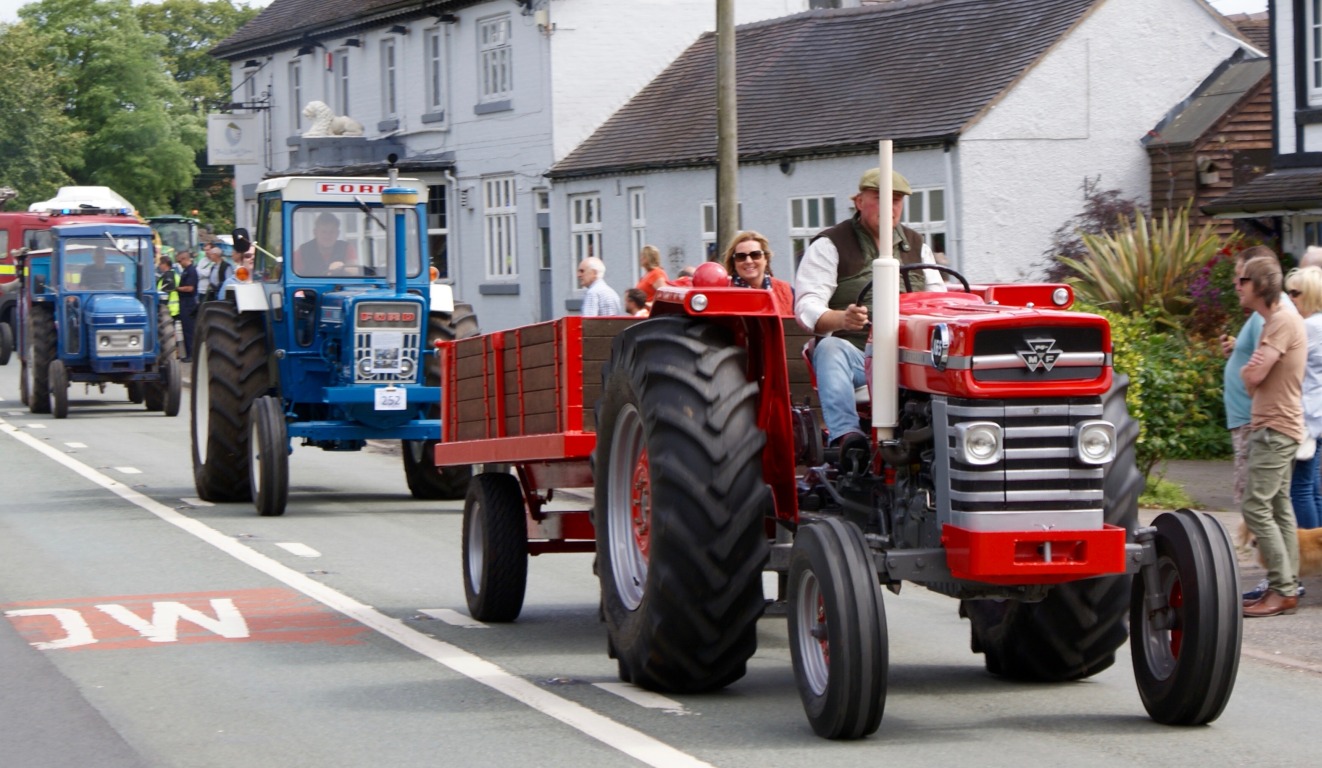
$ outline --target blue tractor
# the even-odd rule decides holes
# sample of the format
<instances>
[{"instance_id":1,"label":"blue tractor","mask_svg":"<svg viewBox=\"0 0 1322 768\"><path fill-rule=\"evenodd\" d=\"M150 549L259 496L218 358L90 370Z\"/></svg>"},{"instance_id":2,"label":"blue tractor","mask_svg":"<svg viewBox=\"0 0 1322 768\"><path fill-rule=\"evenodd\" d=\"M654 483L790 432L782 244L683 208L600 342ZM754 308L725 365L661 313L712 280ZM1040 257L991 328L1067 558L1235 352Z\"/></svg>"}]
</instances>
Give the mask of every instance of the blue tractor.
<instances>
[{"instance_id":1,"label":"blue tractor","mask_svg":"<svg viewBox=\"0 0 1322 768\"><path fill-rule=\"evenodd\" d=\"M54 226L50 248L22 251L19 256L18 347L21 363L20 397L33 413L52 413L57 418L67 417L70 384L80 382L89 385L124 384L131 402L146 404L146 409L176 416L181 400L180 366L176 354L174 321L156 289L153 235L149 227L132 224L89 223Z\"/></svg>"},{"instance_id":2,"label":"blue tractor","mask_svg":"<svg viewBox=\"0 0 1322 768\"><path fill-rule=\"evenodd\" d=\"M289 177L266 180L258 186L258 224L250 258L237 246L235 275L218 300L202 304L198 317L193 358L192 421L193 466L196 489L202 500L226 502L253 500L261 516L283 515L288 498L291 440L330 451L357 451L371 440L401 440L405 477L414 498L457 499L465 497L471 467L436 469L433 449L440 436L440 393L435 341L476 335L479 331L471 306L455 302L450 286L433 282L427 249L425 185L397 178L392 165L389 178ZM247 238L236 230L236 246Z\"/></svg>"}]
</instances>

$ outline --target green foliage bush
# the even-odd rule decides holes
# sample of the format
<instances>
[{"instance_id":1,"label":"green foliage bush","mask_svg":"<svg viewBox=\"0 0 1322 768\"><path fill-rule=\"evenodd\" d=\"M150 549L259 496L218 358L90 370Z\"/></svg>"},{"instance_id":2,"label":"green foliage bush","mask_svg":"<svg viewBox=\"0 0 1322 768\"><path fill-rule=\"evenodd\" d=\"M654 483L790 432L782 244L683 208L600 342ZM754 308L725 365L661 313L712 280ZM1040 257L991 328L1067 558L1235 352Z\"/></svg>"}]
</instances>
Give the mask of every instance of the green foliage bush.
<instances>
[{"instance_id":1,"label":"green foliage bush","mask_svg":"<svg viewBox=\"0 0 1322 768\"><path fill-rule=\"evenodd\" d=\"M1130 413L1141 425L1136 457L1139 469L1147 477L1159 462L1170 459L1204 459L1229 457L1231 449L1221 392L1224 360L1215 339L1198 340L1171 329L1164 311L1154 306L1139 314L1127 315L1093 307L1081 306L1083 310L1097 313L1107 318L1111 325L1114 370L1130 376L1127 403Z\"/></svg>"}]
</instances>

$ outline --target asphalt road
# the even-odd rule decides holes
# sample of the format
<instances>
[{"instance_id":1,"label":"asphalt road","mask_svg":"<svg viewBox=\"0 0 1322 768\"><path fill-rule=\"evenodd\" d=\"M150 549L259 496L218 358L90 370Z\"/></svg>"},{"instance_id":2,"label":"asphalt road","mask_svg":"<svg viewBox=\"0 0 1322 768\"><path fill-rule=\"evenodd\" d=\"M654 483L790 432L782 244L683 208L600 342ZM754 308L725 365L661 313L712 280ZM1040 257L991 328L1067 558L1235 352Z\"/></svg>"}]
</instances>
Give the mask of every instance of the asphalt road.
<instances>
[{"instance_id":1,"label":"asphalt road","mask_svg":"<svg viewBox=\"0 0 1322 768\"><path fill-rule=\"evenodd\" d=\"M1222 718L1207 728L1177 729L1155 725L1143 714L1125 646L1111 668L1081 684L1011 685L986 674L951 600L907 585L899 596L886 595L891 663L886 718L878 735L857 743L827 743L810 733L795 689L783 617L768 616L759 623L759 646L745 677L719 694L662 697L619 684L606 653L589 555L550 555L532 559L524 613L511 625L480 625L465 616L459 554L460 502L422 503L407 497L398 457L385 450L336 455L297 447L291 460L292 494L286 517L260 519L247 504L206 505L195 499L188 456L187 408L174 420L126 404L117 392L76 394L67 420L27 414L15 401L17 366L0 369L0 608L0 766L462 766L518 764L561 767L634 765L797 766L825 761L834 766L1169 765L1172 759L1210 765L1256 765L1263 761L1263 732L1279 729L1280 718L1322 708L1322 667L1312 663L1299 636L1281 653L1271 634L1289 635L1317 614L1310 610L1248 626L1236 692ZM1271 765L1316 765L1315 750L1307 738L1273 740Z\"/></svg>"}]
</instances>

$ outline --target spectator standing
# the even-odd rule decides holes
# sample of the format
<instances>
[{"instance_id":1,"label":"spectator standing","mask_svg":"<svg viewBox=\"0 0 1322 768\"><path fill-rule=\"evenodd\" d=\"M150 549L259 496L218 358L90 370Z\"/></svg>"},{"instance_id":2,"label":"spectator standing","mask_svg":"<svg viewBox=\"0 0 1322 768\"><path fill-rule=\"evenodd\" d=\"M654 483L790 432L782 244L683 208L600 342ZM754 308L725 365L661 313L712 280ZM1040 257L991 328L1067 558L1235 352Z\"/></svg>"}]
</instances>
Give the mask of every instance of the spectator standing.
<instances>
[{"instance_id":1,"label":"spectator standing","mask_svg":"<svg viewBox=\"0 0 1322 768\"><path fill-rule=\"evenodd\" d=\"M211 267L207 275L204 301L213 301L219 297L220 289L228 277L232 266L224 260L223 252L215 242L210 242L203 247Z\"/></svg>"},{"instance_id":2,"label":"spectator standing","mask_svg":"<svg viewBox=\"0 0 1322 768\"><path fill-rule=\"evenodd\" d=\"M1292 271L1286 280L1287 293L1304 319L1307 336L1307 358L1302 391L1302 404L1306 435L1296 459L1292 476L1290 494L1297 525L1301 529L1322 527L1322 490L1319 486L1319 457L1317 450L1322 433L1322 268L1312 266Z\"/></svg>"},{"instance_id":3,"label":"spectator standing","mask_svg":"<svg viewBox=\"0 0 1322 768\"><path fill-rule=\"evenodd\" d=\"M639 317L646 317L649 313L648 306L645 293L640 289L635 287L627 289L624 296L624 309L626 314Z\"/></svg>"},{"instance_id":4,"label":"spectator standing","mask_svg":"<svg viewBox=\"0 0 1322 768\"><path fill-rule=\"evenodd\" d=\"M197 269L194 265L191 251L180 251L177 258L182 270L177 284L180 300L180 319L184 340L184 349L183 362L189 362L193 353L193 338L199 299L198 289L199 277Z\"/></svg>"},{"instance_id":5,"label":"spectator standing","mask_svg":"<svg viewBox=\"0 0 1322 768\"><path fill-rule=\"evenodd\" d=\"M586 289L583 298L581 313L583 317L598 316L623 315L624 311L619 295L604 281L605 265L599 257L590 256L581 261L577 270L579 285Z\"/></svg>"},{"instance_id":6,"label":"spectator standing","mask_svg":"<svg viewBox=\"0 0 1322 768\"><path fill-rule=\"evenodd\" d=\"M166 295L167 305L171 318L176 324L179 320L180 306L179 293L177 289L177 276L173 268L170 256L161 255L158 260L158 275L156 287L158 292Z\"/></svg>"},{"instance_id":7,"label":"spectator standing","mask_svg":"<svg viewBox=\"0 0 1322 768\"><path fill-rule=\"evenodd\" d=\"M1248 480L1242 508L1245 523L1258 542L1259 550L1267 569L1270 588L1257 600L1245 600L1242 614L1250 619L1292 613L1298 608L1297 583L1299 553L1294 514L1289 495L1290 478L1295 454L1305 435L1302 405L1302 386L1307 355L1307 335L1304 322L1295 309L1281 301L1282 276L1279 261L1269 248L1259 246L1246 250L1236 269L1236 291L1243 306L1262 315L1264 322L1259 343L1240 375L1252 399L1248 461Z\"/></svg>"},{"instance_id":8,"label":"spectator standing","mask_svg":"<svg viewBox=\"0 0 1322 768\"><path fill-rule=\"evenodd\" d=\"M649 305L654 299L657 289L667 284L668 277L660 262L660 252L655 246L646 245L640 250L639 263L641 268L646 271L635 287L643 292Z\"/></svg>"},{"instance_id":9,"label":"spectator standing","mask_svg":"<svg viewBox=\"0 0 1322 768\"><path fill-rule=\"evenodd\" d=\"M793 289L788 282L773 278L771 266L772 252L768 240L757 231L740 231L734 236L724 252L723 261L725 268L731 275L731 284L738 287L757 288L771 291L779 314L783 317L792 317L794 313Z\"/></svg>"}]
</instances>

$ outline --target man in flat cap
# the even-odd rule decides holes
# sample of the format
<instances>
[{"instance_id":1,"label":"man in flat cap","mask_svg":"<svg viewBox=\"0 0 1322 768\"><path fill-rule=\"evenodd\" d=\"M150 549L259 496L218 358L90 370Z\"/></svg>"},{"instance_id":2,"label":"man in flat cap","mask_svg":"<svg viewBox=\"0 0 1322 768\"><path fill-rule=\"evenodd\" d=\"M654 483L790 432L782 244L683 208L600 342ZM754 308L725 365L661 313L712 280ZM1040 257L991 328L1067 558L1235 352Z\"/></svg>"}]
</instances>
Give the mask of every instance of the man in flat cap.
<instances>
[{"instance_id":1,"label":"man in flat cap","mask_svg":"<svg viewBox=\"0 0 1322 768\"><path fill-rule=\"evenodd\" d=\"M868 307L855 304L862 288L872 279L871 264L878 254L881 200L879 194L880 168L871 168L861 176L858 192L852 199L856 211L852 217L816 235L804 253L795 278L795 314L800 326L819 336L812 356L818 392L831 446L839 448L841 457L860 449L866 451L869 444L861 426L855 402L854 390L866 383L864 349L867 339ZM902 264L936 263L935 257L918 232L899 224L905 197L913 192L907 180L897 172L893 172L892 223L893 253ZM922 290L939 291L946 290L939 272L924 269Z\"/></svg>"}]
</instances>

